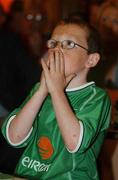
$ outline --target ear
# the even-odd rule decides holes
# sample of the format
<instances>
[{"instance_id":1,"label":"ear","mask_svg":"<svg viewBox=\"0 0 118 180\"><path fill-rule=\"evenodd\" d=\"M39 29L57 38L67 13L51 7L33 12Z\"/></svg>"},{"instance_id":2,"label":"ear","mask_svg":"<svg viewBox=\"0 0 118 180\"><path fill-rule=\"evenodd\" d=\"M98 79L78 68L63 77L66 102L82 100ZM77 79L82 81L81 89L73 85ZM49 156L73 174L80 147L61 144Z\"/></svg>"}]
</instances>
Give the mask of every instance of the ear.
<instances>
[{"instance_id":1,"label":"ear","mask_svg":"<svg viewBox=\"0 0 118 180\"><path fill-rule=\"evenodd\" d=\"M98 53L94 53L90 54L87 60L86 65L87 68L91 68L96 66L100 59L100 54Z\"/></svg>"}]
</instances>

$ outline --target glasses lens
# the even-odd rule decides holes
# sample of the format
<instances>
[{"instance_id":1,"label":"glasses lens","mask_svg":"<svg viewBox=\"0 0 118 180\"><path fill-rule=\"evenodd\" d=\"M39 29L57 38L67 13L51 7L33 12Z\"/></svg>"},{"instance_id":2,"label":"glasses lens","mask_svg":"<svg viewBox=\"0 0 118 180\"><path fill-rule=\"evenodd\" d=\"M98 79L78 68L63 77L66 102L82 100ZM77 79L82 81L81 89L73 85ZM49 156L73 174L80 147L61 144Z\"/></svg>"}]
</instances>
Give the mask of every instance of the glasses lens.
<instances>
[{"instance_id":1,"label":"glasses lens","mask_svg":"<svg viewBox=\"0 0 118 180\"><path fill-rule=\"evenodd\" d=\"M26 17L27 20L30 21L34 18L32 14L27 14Z\"/></svg>"},{"instance_id":2,"label":"glasses lens","mask_svg":"<svg viewBox=\"0 0 118 180\"><path fill-rule=\"evenodd\" d=\"M55 40L48 40L47 42L47 46L50 50L50 48L55 48L57 43Z\"/></svg>"},{"instance_id":3,"label":"glasses lens","mask_svg":"<svg viewBox=\"0 0 118 180\"><path fill-rule=\"evenodd\" d=\"M35 17L36 22L37 21L41 21L42 19L42 15L41 14L37 14Z\"/></svg>"},{"instance_id":4,"label":"glasses lens","mask_svg":"<svg viewBox=\"0 0 118 180\"><path fill-rule=\"evenodd\" d=\"M73 41L68 40L64 40L66 41L63 41L62 45L64 49L70 49L74 48L75 45Z\"/></svg>"}]
</instances>

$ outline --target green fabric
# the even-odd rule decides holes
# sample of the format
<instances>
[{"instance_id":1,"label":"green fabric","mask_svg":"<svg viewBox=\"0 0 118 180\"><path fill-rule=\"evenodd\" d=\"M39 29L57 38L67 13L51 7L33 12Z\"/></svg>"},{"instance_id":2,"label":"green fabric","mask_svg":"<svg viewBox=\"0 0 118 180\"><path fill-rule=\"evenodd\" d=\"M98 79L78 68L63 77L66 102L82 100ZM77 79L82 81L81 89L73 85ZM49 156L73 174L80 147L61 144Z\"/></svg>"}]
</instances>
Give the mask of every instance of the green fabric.
<instances>
[{"instance_id":1,"label":"green fabric","mask_svg":"<svg viewBox=\"0 0 118 180\"><path fill-rule=\"evenodd\" d=\"M71 153L67 150L65 146L61 135L58 127L50 96L47 97L40 111L37 116L33 125L33 130L29 138L23 143L17 147L27 146L25 151L22 156L16 168L16 174L20 176L27 177L28 179L47 180L93 180L97 180L99 179L96 165L96 161L108 127L109 127L110 119L111 105L110 100L108 96L105 91L95 86L94 82L93 84L87 86L76 91L66 92L69 102L72 108L79 120L83 123L84 131L83 138L79 149L75 153ZM7 140L6 133L6 126L9 119L13 114L17 114L30 97L31 98L34 93L37 89L39 85L36 85L23 105L10 114L3 126L2 130L3 134ZM67 124L68 126L68 119Z\"/></svg>"},{"instance_id":2,"label":"green fabric","mask_svg":"<svg viewBox=\"0 0 118 180\"><path fill-rule=\"evenodd\" d=\"M13 180L13 176L7 174L1 173L0 174L0 180L4 179L5 180Z\"/></svg>"}]
</instances>

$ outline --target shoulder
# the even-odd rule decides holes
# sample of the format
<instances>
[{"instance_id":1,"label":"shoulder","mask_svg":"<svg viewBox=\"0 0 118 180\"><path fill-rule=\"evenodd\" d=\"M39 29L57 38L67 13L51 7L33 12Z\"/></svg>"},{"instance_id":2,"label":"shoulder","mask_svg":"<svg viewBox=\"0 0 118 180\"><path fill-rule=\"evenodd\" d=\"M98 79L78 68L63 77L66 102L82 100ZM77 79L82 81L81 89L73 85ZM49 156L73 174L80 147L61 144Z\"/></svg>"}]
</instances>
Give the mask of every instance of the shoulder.
<instances>
[{"instance_id":1,"label":"shoulder","mask_svg":"<svg viewBox=\"0 0 118 180\"><path fill-rule=\"evenodd\" d=\"M103 99L103 101L105 101L110 102L110 100L111 102L110 97L106 89L101 88L97 86L95 86L96 96L97 101L98 100Z\"/></svg>"}]
</instances>

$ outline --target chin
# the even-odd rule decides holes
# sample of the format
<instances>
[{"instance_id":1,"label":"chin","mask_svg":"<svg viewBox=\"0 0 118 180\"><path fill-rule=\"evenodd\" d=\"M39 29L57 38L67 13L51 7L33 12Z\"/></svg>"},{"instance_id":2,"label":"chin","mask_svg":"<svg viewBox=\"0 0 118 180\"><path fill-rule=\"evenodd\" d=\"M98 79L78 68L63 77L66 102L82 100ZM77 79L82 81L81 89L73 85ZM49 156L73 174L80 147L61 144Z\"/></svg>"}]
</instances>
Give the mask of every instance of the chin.
<instances>
[{"instance_id":1,"label":"chin","mask_svg":"<svg viewBox=\"0 0 118 180\"><path fill-rule=\"evenodd\" d=\"M73 74L77 74L74 72L65 72L66 77Z\"/></svg>"}]
</instances>

